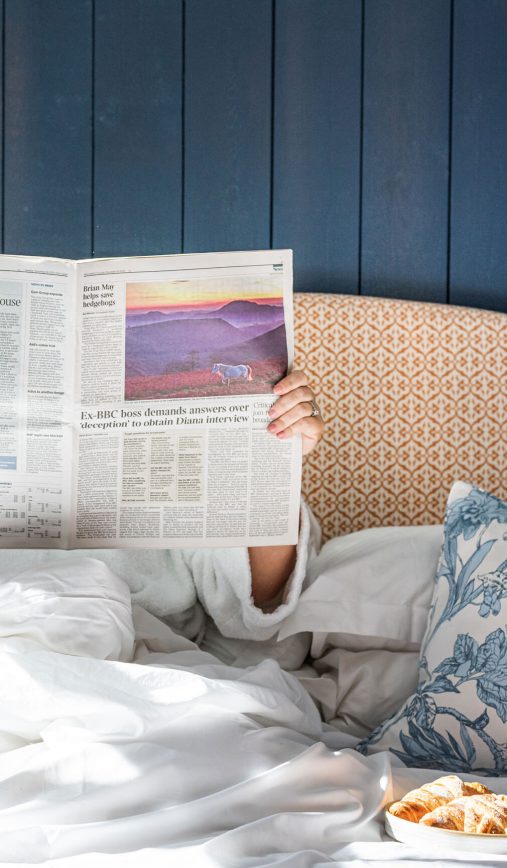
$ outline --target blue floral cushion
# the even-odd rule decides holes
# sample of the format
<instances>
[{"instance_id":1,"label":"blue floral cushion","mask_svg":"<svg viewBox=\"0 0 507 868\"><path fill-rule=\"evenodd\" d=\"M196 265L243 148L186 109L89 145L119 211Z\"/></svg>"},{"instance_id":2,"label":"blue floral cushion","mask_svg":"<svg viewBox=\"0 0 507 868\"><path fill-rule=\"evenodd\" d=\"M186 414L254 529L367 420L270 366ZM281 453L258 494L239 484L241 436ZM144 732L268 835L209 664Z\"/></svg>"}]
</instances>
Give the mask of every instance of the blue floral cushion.
<instances>
[{"instance_id":1,"label":"blue floral cushion","mask_svg":"<svg viewBox=\"0 0 507 868\"><path fill-rule=\"evenodd\" d=\"M456 772L476 771L494 775L505 773L507 766L507 504L478 488L459 482L451 489L445 517L444 539L427 627L421 649L418 687L399 712L377 727L372 734L358 745L358 750L365 754L382 750L390 750L408 766L441 769Z\"/></svg>"}]
</instances>

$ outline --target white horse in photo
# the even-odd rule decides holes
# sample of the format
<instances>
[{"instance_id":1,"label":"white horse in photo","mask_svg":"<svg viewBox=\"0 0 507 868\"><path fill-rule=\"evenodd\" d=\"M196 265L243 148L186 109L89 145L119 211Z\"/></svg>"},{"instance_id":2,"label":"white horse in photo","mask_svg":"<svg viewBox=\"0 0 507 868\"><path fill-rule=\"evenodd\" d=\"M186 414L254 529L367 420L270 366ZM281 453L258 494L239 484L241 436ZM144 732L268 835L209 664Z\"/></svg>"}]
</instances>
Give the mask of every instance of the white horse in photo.
<instances>
[{"instance_id":1,"label":"white horse in photo","mask_svg":"<svg viewBox=\"0 0 507 868\"><path fill-rule=\"evenodd\" d=\"M250 381L252 380L252 370L250 366L245 364L233 366L220 363L214 363L211 372L213 374L220 373L222 380L222 384L230 385L230 381L234 379L244 379Z\"/></svg>"}]
</instances>

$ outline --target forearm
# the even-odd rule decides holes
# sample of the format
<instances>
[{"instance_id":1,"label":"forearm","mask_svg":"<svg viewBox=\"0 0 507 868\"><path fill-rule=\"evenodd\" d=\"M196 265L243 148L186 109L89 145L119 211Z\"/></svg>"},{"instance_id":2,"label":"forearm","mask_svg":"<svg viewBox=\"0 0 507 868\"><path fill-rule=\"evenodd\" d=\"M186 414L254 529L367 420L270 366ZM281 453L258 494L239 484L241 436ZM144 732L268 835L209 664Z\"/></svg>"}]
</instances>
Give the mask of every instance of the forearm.
<instances>
[{"instance_id":1,"label":"forearm","mask_svg":"<svg viewBox=\"0 0 507 868\"><path fill-rule=\"evenodd\" d=\"M261 606L276 596L287 581L293 570L296 560L296 545L283 545L280 546L252 547L248 549L250 561L252 584L252 597L256 606Z\"/></svg>"}]
</instances>

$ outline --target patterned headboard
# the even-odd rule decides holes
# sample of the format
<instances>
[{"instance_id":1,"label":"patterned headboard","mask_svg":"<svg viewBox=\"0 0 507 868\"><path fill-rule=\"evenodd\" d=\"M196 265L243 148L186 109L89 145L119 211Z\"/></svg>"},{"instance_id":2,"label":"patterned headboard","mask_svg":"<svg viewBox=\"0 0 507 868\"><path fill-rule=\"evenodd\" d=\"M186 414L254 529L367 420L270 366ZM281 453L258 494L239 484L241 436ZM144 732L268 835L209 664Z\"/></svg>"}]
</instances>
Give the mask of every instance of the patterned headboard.
<instances>
[{"instance_id":1,"label":"patterned headboard","mask_svg":"<svg viewBox=\"0 0 507 868\"><path fill-rule=\"evenodd\" d=\"M303 490L321 523L324 539L366 527L441 523L450 486L456 479L472 482L501 497L507 498L507 314L454 306L355 296L295 293L295 368L303 368L309 375L327 424L324 439L304 461Z\"/></svg>"}]
</instances>

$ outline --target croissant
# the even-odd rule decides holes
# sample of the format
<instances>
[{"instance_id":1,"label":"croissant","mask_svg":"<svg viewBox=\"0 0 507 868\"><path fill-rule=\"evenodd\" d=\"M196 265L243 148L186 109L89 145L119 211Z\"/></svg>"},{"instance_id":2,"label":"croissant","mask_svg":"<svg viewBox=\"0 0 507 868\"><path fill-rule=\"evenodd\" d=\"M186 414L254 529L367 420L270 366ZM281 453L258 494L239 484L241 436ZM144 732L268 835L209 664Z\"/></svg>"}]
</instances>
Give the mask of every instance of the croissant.
<instances>
[{"instance_id":1,"label":"croissant","mask_svg":"<svg viewBox=\"0 0 507 868\"><path fill-rule=\"evenodd\" d=\"M441 806L463 796L491 793L488 788L477 782L468 783L462 781L457 775L448 775L438 779L419 788L408 792L401 800L392 804L388 811L396 816L417 823L423 816Z\"/></svg>"},{"instance_id":2,"label":"croissant","mask_svg":"<svg viewBox=\"0 0 507 868\"><path fill-rule=\"evenodd\" d=\"M453 800L447 804L441 805L423 816L420 820L420 824L435 827L460 831L464 831L465 813L465 805L467 801L474 797L470 796L466 796Z\"/></svg>"},{"instance_id":3,"label":"croissant","mask_svg":"<svg viewBox=\"0 0 507 868\"><path fill-rule=\"evenodd\" d=\"M486 834L505 834L507 827L507 799L501 796L499 797L492 796L478 795L468 799L465 806L464 817L464 831L469 833Z\"/></svg>"}]
</instances>

